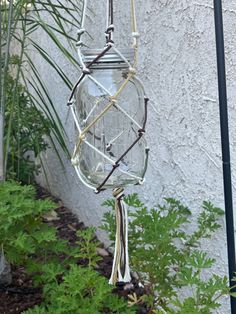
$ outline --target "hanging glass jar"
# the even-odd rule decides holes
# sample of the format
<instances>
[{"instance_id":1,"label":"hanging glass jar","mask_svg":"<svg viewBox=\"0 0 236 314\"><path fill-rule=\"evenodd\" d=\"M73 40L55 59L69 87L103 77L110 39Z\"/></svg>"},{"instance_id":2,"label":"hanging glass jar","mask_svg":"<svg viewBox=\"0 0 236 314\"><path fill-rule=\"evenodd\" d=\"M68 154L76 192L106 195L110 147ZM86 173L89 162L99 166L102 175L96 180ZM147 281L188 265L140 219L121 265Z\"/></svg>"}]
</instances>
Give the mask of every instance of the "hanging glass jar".
<instances>
[{"instance_id":1,"label":"hanging glass jar","mask_svg":"<svg viewBox=\"0 0 236 314\"><path fill-rule=\"evenodd\" d=\"M147 161L147 147L145 139L140 132L144 132L144 126L146 117L145 98L143 87L140 81L134 75L129 79L124 88L115 102L112 101L112 96L117 94L124 83L127 79L130 70L128 62L132 63L134 56L134 49L121 50L122 55L126 58L127 62L112 50L108 52L90 67L90 75L86 76L76 90L74 107L75 113L81 132L76 127L78 139L83 131L87 130L79 148L75 151L73 163L84 182L93 187L97 187L103 183L102 188L107 188L119 186L126 186L130 184L139 184L143 179L145 174ZM88 65L102 51L96 50L87 50L83 52L83 62ZM112 103L111 107L102 116L101 113L106 109L111 101Z\"/></svg>"},{"instance_id":2,"label":"hanging glass jar","mask_svg":"<svg viewBox=\"0 0 236 314\"><path fill-rule=\"evenodd\" d=\"M111 275L109 283L114 284L121 282L125 283L131 280L129 264L128 243L128 211L124 199L124 186L132 184L139 184L143 182L147 166L148 150L144 137L147 119L147 109L148 99L145 95L142 83L136 76L136 72L138 52L138 43L139 33L137 29L137 24L135 10L135 0L130 0L131 20L133 42L132 49L121 50L116 47L113 34L115 29L114 20L114 5L113 0L107 0L107 27L105 31L106 44L102 50L83 50L82 35L86 32L85 25L85 19L88 0L84 0L81 27L78 31L77 45L78 49L78 58L81 69L81 74L72 90L67 104L70 108L76 125L76 133L75 146L71 161L81 181L88 187L98 193L107 188L113 188L113 195L115 199L116 234L114 257Z\"/></svg>"}]
</instances>

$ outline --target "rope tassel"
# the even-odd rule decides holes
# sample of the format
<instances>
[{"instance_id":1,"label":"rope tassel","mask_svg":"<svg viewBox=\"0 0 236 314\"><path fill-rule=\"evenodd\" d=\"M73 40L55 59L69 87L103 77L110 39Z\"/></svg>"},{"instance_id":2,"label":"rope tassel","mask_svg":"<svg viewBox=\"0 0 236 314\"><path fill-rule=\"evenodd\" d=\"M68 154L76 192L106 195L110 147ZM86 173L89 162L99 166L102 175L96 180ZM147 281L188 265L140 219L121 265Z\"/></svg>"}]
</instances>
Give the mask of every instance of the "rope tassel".
<instances>
[{"instance_id":1,"label":"rope tassel","mask_svg":"<svg viewBox=\"0 0 236 314\"><path fill-rule=\"evenodd\" d=\"M124 189L122 188L115 188L112 195L116 198L115 203L116 227L116 235L115 248L113 264L111 276L108 284L115 284L118 282L122 282L126 283L131 281L130 270L129 266L128 243L128 217L127 206L123 200L124 194L123 195Z\"/></svg>"}]
</instances>

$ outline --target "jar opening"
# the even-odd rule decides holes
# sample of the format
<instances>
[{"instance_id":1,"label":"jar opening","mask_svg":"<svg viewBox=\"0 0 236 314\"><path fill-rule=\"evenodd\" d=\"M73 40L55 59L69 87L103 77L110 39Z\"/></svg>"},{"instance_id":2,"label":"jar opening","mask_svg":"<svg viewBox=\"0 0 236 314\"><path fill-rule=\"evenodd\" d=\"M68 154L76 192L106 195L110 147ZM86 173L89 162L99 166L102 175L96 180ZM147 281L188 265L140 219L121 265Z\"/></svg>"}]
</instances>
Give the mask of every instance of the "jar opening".
<instances>
[{"instance_id":1,"label":"jar opening","mask_svg":"<svg viewBox=\"0 0 236 314\"><path fill-rule=\"evenodd\" d=\"M93 68L127 68L128 64L124 61L120 55L116 53L113 49L111 49L95 63L90 67ZM82 58L84 63L89 63L93 61L102 51L102 49L88 49L80 51L82 52ZM129 63L132 63L134 59L134 49L128 48L130 49L121 49L119 50L121 53Z\"/></svg>"}]
</instances>

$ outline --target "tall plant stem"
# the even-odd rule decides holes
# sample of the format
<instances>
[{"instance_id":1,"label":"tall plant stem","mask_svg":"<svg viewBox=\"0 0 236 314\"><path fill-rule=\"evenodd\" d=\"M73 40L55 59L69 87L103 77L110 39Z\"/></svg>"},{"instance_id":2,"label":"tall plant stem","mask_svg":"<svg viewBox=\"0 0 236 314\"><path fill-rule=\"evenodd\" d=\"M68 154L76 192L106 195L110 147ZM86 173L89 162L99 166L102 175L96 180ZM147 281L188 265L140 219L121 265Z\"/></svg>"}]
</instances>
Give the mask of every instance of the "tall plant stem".
<instances>
[{"instance_id":1,"label":"tall plant stem","mask_svg":"<svg viewBox=\"0 0 236 314\"><path fill-rule=\"evenodd\" d=\"M25 13L22 19L22 39L20 42L20 52L19 59L17 65L17 71L14 86L12 91L13 95L13 99L12 103L10 107L10 112L9 123L8 128L6 132L5 149L5 154L4 165L5 173L7 173L8 153L11 137L10 139L13 119L13 110L17 110L19 114L19 104L18 106L19 99L19 95L17 91L20 76L20 72L22 64L24 53L25 44L26 38L26 26L27 10L25 10ZM18 160L18 169L19 167L19 158ZM19 175L19 168L17 172ZM19 142L18 140L18 144L19 146Z\"/></svg>"},{"instance_id":2,"label":"tall plant stem","mask_svg":"<svg viewBox=\"0 0 236 314\"><path fill-rule=\"evenodd\" d=\"M6 84L6 78L8 69L9 61L10 44L11 38L11 28L13 12L13 0L9 0L9 10L8 19L7 32L6 47L4 65L3 70L2 67L2 56L3 58L2 48L0 48L1 49L0 54L0 62L1 60L0 69L1 67L0 74L0 182L3 182L5 179L5 172L4 151L4 135L5 113L5 108L6 94L5 90ZM0 32L0 36L2 39L2 13L0 13L1 14L0 21L1 27ZM2 41L1 43L0 47L2 47Z\"/></svg>"}]
</instances>

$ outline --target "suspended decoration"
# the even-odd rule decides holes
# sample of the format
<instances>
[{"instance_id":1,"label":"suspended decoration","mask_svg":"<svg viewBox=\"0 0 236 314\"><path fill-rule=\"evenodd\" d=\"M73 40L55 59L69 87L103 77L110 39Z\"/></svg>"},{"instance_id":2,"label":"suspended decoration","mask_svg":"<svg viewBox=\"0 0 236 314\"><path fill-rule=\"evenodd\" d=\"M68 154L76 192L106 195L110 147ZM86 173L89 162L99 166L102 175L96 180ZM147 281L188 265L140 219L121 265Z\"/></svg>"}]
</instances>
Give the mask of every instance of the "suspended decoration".
<instances>
[{"instance_id":1,"label":"suspended decoration","mask_svg":"<svg viewBox=\"0 0 236 314\"><path fill-rule=\"evenodd\" d=\"M113 0L107 0L107 27L105 33L106 42L104 49L86 50L82 49L83 44L82 36L85 32L85 21L87 5L87 0L84 3L81 27L78 31L78 55L82 73L72 91L68 103L74 119L77 133L75 146L71 161L78 176L85 185L98 193L108 188L113 188L113 194L115 198L116 226L116 240L112 273L109 283L114 284L118 282L131 282L128 252L128 218L127 209L123 200L124 196L124 187L128 185L137 185L143 183L148 161L148 148L144 137L147 119L147 111L148 99L145 94L143 84L136 76L136 72L139 34L137 28L134 0L131 0L131 12L133 44L131 48L123 49L118 49L114 42L114 15Z\"/></svg>"}]
</instances>

